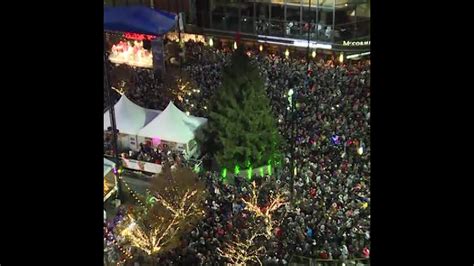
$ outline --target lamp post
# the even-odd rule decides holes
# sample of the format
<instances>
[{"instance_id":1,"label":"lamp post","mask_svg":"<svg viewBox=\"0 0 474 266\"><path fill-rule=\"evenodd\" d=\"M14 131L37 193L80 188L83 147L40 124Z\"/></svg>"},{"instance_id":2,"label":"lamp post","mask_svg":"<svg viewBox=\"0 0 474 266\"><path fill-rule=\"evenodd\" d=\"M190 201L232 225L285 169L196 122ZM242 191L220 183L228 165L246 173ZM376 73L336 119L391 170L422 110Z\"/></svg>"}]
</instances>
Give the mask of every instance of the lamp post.
<instances>
[{"instance_id":1,"label":"lamp post","mask_svg":"<svg viewBox=\"0 0 474 266\"><path fill-rule=\"evenodd\" d=\"M180 7L179 0L176 0L175 2L176 6L176 10L178 22L177 24L178 32L179 47L181 48L181 51L183 55L183 57L179 56L180 70L180 76L182 73L182 65L185 59L186 58L182 58L185 57L185 46L183 42L182 43L181 30L181 26L183 26L183 31L184 29L184 22L181 14L180 13ZM183 24L181 23L182 21L183 23Z\"/></svg>"},{"instance_id":2,"label":"lamp post","mask_svg":"<svg viewBox=\"0 0 474 266\"><path fill-rule=\"evenodd\" d=\"M297 124L294 122L295 118L295 112L293 100L294 95L294 91L295 90L291 89L288 92L288 99L290 106L290 118L292 119L291 123L290 134L291 155L290 168L290 206L293 207L294 201L294 181L296 173L294 169L295 169L295 134L295 129L294 125Z\"/></svg>"},{"instance_id":3,"label":"lamp post","mask_svg":"<svg viewBox=\"0 0 474 266\"><path fill-rule=\"evenodd\" d=\"M117 130L115 116L115 112L114 105L111 92L112 89L110 85L109 80L108 59L106 54L107 46L105 35L106 34L104 31L104 51L103 55L104 65L104 76L105 88L107 92L107 97L109 108L108 108L112 130L112 145L115 161L116 159L116 168L120 170L121 161L118 155L118 145ZM119 175L118 171L114 171L115 180L117 185L118 185L117 190L117 196L120 192L120 188L118 180L118 175Z\"/></svg>"},{"instance_id":4,"label":"lamp post","mask_svg":"<svg viewBox=\"0 0 474 266\"><path fill-rule=\"evenodd\" d=\"M309 19L308 23L309 25L308 29L307 44L307 62L309 62L310 48L310 36L312 24L311 6L311 0L309 0L309 4L308 6L309 10L308 11L309 15Z\"/></svg>"}]
</instances>

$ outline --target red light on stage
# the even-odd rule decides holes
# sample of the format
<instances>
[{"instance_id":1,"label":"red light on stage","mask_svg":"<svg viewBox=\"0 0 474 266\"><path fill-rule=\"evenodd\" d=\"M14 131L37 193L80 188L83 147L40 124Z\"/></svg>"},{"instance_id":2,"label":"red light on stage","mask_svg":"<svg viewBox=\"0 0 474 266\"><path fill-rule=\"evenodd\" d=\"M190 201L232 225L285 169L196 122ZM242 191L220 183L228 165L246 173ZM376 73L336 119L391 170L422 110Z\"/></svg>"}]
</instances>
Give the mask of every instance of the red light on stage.
<instances>
[{"instance_id":1,"label":"red light on stage","mask_svg":"<svg viewBox=\"0 0 474 266\"><path fill-rule=\"evenodd\" d=\"M134 40L141 40L139 41L148 40L152 40L156 38L156 36L150 35L141 34L135 33L124 33L123 36L124 38Z\"/></svg>"}]
</instances>

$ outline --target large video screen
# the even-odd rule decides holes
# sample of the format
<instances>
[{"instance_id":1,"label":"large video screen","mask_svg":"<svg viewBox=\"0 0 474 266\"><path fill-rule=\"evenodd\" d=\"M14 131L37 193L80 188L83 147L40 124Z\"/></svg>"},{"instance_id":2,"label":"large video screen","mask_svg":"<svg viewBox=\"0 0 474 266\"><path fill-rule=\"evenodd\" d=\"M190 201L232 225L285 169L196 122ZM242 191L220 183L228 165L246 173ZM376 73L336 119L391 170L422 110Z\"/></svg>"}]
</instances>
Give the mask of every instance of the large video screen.
<instances>
[{"instance_id":1,"label":"large video screen","mask_svg":"<svg viewBox=\"0 0 474 266\"><path fill-rule=\"evenodd\" d=\"M155 36L151 36L142 34L130 33L126 33L119 35L111 35L115 38L110 39L112 46L109 46L110 50L109 60L113 63L118 64L125 64L136 67L149 68L153 68L153 57L150 45L150 41L156 38Z\"/></svg>"}]
</instances>

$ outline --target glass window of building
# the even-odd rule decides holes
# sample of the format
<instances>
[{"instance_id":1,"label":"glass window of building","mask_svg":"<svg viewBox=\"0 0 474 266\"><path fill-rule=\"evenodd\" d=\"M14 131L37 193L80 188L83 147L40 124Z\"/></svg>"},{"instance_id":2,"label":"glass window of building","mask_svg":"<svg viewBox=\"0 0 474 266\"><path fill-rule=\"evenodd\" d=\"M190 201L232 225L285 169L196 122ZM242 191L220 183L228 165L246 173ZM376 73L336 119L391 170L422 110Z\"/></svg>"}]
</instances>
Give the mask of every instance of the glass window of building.
<instances>
[{"instance_id":1,"label":"glass window of building","mask_svg":"<svg viewBox=\"0 0 474 266\"><path fill-rule=\"evenodd\" d=\"M239 31L239 5L235 3L232 3L226 6L228 7L225 9L226 19L226 30L231 31Z\"/></svg>"},{"instance_id":2,"label":"glass window of building","mask_svg":"<svg viewBox=\"0 0 474 266\"><path fill-rule=\"evenodd\" d=\"M285 36L295 38L299 37L302 33L301 32L302 29L300 21L301 17L301 1L299 0L287 0L286 24L287 22Z\"/></svg>"},{"instance_id":3,"label":"glass window of building","mask_svg":"<svg viewBox=\"0 0 474 266\"><path fill-rule=\"evenodd\" d=\"M275 4L272 3L270 6L271 6L270 13L270 35L275 36L280 36L280 37L284 36L285 27L284 6L284 5L279 3Z\"/></svg>"},{"instance_id":4,"label":"glass window of building","mask_svg":"<svg viewBox=\"0 0 474 266\"><path fill-rule=\"evenodd\" d=\"M241 13L241 31L247 33L255 33L255 27L254 22L255 24L254 15L254 6L255 6L254 2L247 1L249 2L245 2L242 4Z\"/></svg>"},{"instance_id":5,"label":"glass window of building","mask_svg":"<svg viewBox=\"0 0 474 266\"><path fill-rule=\"evenodd\" d=\"M340 43L344 41L367 40L369 39L370 25L370 3L366 0L352 0L348 1L342 2L337 1L334 13L335 14L334 21L334 37L333 41L336 43Z\"/></svg>"},{"instance_id":6,"label":"glass window of building","mask_svg":"<svg viewBox=\"0 0 474 266\"><path fill-rule=\"evenodd\" d=\"M223 6L219 6L211 9L211 27L215 29L225 30L225 13L224 8Z\"/></svg>"},{"instance_id":7,"label":"glass window of building","mask_svg":"<svg viewBox=\"0 0 474 266\"><path fill-rule=\"evenodd\" d=\"M360 40L370 40L370 0L359 0L354 2L355 7L350 16L354 24L354 29L353 38Z\"/></svg>"},{"instance_id":8,"label":"glass window of building","mask_svg":"<svg viewBox=\"0 0 474 266\"><path fill-rule=\"evenodd\" d=\"M308 34L310 34L310 39L312 40L316 40L317 36L316 35L316 28L317 30L316 21L316 8L317 4L315 0L311 2L311 6L309 6L309 2L305 5L302 6L302 21L303 19L302 28L302 32L304 36L301 36L306 39L308 38Z\"/></svg>"},{"instance_id":9,"label":"glass window of building","mask_svg":"<svg viewBox=\"0 0 474 266\"><path fill-rule=\"evenodd\" d=\"M269 9L269 4L267 3L256 3L256 30L257 34L262 35L269 35L270 30L269 15L270 10Z\"/></svg>"},{"instance_id":10,"label":"glass window of building","mask_svg":"<svg viewBox=\"0 0 474 266\"><path fill-rule=\"evenodd\" d=\"M221 0L219 1L213 0L215 1L211 1L211 22L212 28L228 31L238 31L239 25L239 5L238 1L225 1Z\"/></svg>"}]
</instances>

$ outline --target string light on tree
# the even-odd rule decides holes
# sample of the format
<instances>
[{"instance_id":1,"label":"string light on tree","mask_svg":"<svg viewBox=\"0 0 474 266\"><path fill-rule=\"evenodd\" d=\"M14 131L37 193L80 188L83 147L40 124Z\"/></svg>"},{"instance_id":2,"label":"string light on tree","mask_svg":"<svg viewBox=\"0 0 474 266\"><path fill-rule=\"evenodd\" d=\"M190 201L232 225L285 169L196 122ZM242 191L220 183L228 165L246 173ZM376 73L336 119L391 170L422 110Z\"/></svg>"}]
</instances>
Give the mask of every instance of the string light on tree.
<instances>
[{"instance_id":1,"label":"string light on tree","mask_svg":"<svg viewBox=\"0 0 474 266\"><path fill-rule=\"evenodd\" d=\"M112 234L113 239L112 240L111 242L125 257L127 257L122 260L122 263L129 259L133 258L133 255L129 253L120 245L119 244L115 238L116 237ZM108 231L107 227L104 227L104 233L107 235L109 231ZM107 240L107 238L104 239Z\"/></svg>"},{"instance_id":2,"label":"string light on tree","mask_svg":"<svg viewBox=\"0 0 474 266\"><path fill-rule=\"evenodd\" d=\"M272 213L279 209L282 205L286 204L286 201L281 193L278 193L274 196L270 197L269 202L267 207L262 210L262 208L258 206L258 190L255 181L253 181L252 184L251 196L249 200L242 199L245 205L245 209L253 213L258 217L262 217L264 222L265 234L266 238L271 238L273 230L275 226L278 226L279 222L272 219Z\"/></svg>"},{"instance_id":3,"label":"string light on tree","mask_svg":"<svg viewBox=\"0 0 474 266\"><path fill-rule=\"evenodd\" d=\"M238 235L234 235L234 239L238 239L235 241L230 241L224 244L223 249L217 247L217 251L220 256L228 259L231 265L245 266L246 265L252 265L252 262L260 264L258 265L263 265L259 258L261 256L265 254L266 250L264 246L257 246L255 239L256 238L263 235L258 233L254 233L247 239L242 240Z\"/></svg>"},{"instance_id":4,"label":"string light on tree","mask_svg":"<svg viewBox=\"0 0 474 266\"><path fill-rule=\"evenodd\" d=\"M155 195L156 203L165 208L171 215L171 217L158 216L154 215L152 220L143 221L138 221L135 214L129 214L123 228L120 232L120 235L124 237L129 242L131 246L141 249L149 255L157 254L167 245L172 241L185 223L186 220L196 216L201 216L203 210L199 208L195 201L195 197L198 193L198 191L188 189L180 200L176 201L166 198L160 194Z\"/></svg>"},{"instance_id":5,"label":"string light on tree","mask_svg":"<svg viewBox=\"0 0 474 266\"><path fill-rule=\"evenodd\" d=\"M129 185L121 175L119 175L120 180L121 180L130 193L133 198L138 202L140 206L145 207L145 205L142 200L141 201L137 195L138 195ZM121 173L121 169L120 168L118 172Z\"/></svg>"},{"instance_id":6,"label":"string light on tree","mask_svg":"<svg viewBox=\"0 0 474 266\"><path fill-rule=\"evenodd\" d=\"M240 171L240 168L237 164L234 169L234 174L238 175Z\"/></svg>"}]
</instances>

